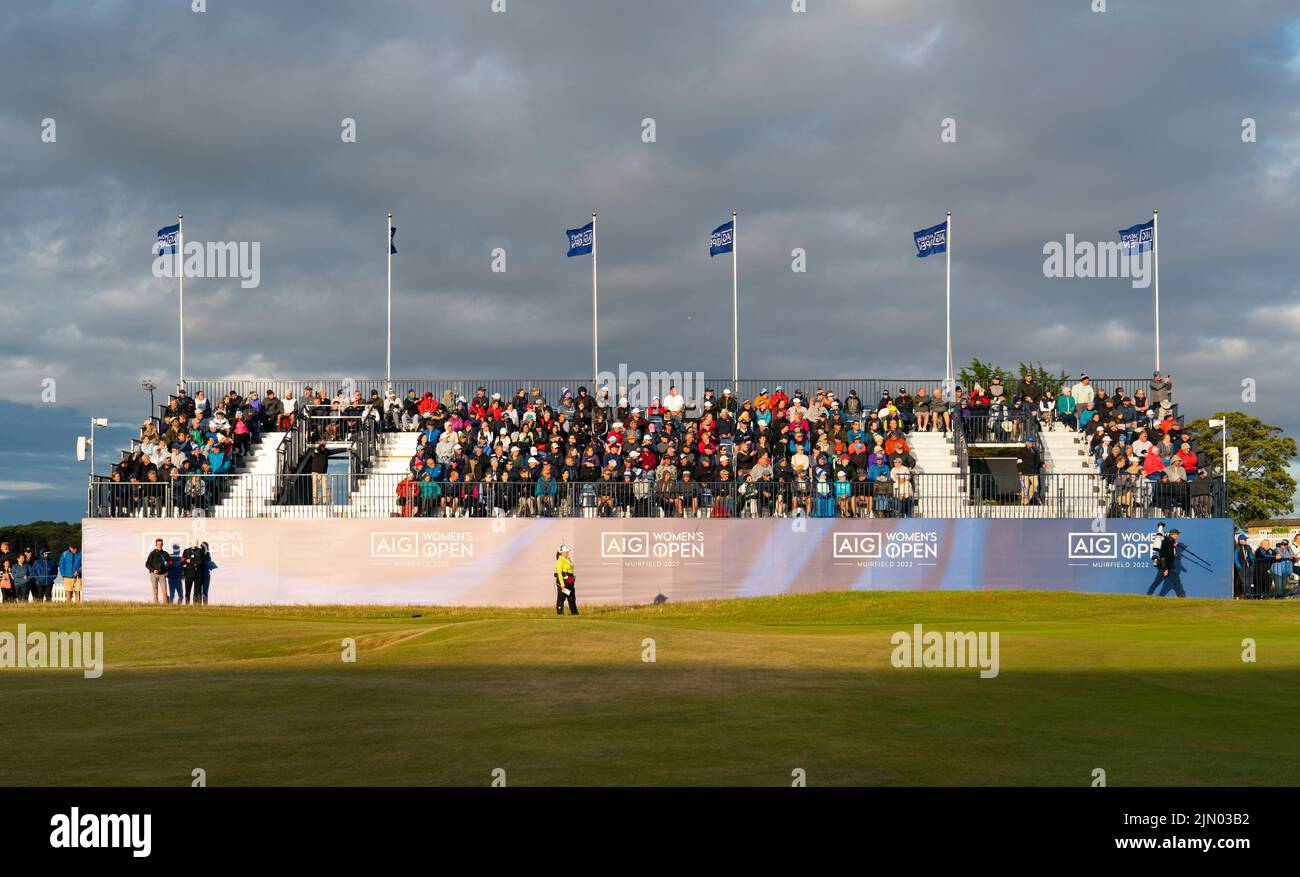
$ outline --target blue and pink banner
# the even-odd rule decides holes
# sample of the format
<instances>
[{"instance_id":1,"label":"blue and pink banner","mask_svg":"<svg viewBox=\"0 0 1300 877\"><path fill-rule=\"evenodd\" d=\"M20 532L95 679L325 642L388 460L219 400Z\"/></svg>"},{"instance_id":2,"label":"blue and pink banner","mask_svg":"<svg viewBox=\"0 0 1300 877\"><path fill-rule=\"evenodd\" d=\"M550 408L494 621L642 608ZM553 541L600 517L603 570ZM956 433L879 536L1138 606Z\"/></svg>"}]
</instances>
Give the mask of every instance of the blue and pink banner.
<instances>
[{"instance_id":1,"label":"blue and pink banner","mask_svg":"<svg viewBox=\"0 0 1300 877\"><path fill-rule=\"evenodd\" d=\"M217 567L212 574L211 601L230 604L407 604L543 606L554 602L552 577L557 546L572 545L580 598L588 604L630 604L848 590L1049 590L1144 595L1157 573L1150 560L1154 521L1106 519L1100 531L1091 519L635 519L208 519L88 519L83 522L85 599L144 600L152 594L144 561L156 538L163 538L167 550L178 552L193 542L206 542ZM1229 519L1171 520L1182 532L1182 542L1199 557L1183 561L1182 582L1188 597L1231 598L1233 529Z\"/></svg>"}]
</instances>

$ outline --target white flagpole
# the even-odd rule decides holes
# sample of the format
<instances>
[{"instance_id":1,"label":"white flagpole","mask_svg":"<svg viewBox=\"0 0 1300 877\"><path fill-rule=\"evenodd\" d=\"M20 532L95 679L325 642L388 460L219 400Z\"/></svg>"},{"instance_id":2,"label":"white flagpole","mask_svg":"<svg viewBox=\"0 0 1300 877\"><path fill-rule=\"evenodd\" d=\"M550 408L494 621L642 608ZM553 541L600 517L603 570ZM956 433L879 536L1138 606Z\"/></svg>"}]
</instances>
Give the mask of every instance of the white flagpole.
<instances>
[{"instance_id":1,"label":"white flagpole","mask_svg":"<svg viewBox=\"0 0 1300 877\"><path fill-rule=\"evenodd\" d=\"M1152 255L1154 271L1154 314L1155 330L1154 334L1155 348L1155 370L1160 371L1160 322L1159 299L1159 274L1158 263L1159 259L1158 240L1158 209L1153 209L1153 228Z\"/></svg>"},{"instance_id":2,"label":"white flagpole","mask_svg":"<svg viewBox=\"0 0 1300 877\"><path fill-rule=\"evenodd\" d=\"M391 366L391 339L392 317L392 277L391 266L392 244L392 221L393 215L390 210L387 215L387 224L388 228L386 239L387 269L387 316L386 347L385 396L392 391Z\"/></svg>"},{"instance_id":3,"label":"white flagpole","mask_svg":"<svg viewBox=\"0 0 1300 877\"><path fill-rule=\"evenodd\" d=\"M946 356L945 377L948 385L944 388L947 395L953 392L954 383L951 330L951 257L953 244L952 239L952 212L948 210L946 221L945 244L946 260L946 296L945 300L946 314Z\"/></svg>"},{"instance_id":4,"label":"white flagpole","mask_svg":"<svg viewBox=\"0 0 1300 877\"><path fill-rule=\"evenodd\" d=\"M592 211L592 276L593 298L593 334L592 367L592 392L596 393L596 383L598 375L598 293L597 266L597 240L596 235L597 211Z\"/></svg>"},{"instance_id":5,"label":"white flagpole","mask_svg":"<svg viewBox=\"0 0 1300 877\"><path fill-rule=\"evenodd\" d=\"M183 213L178 213L178 242L176 255L178 270L179 296L179 373L178 388L183 389L185 385L185 333L184 310L184 250Z\"/></svg>"},{"instance_id":6,"label":"white flagpole","mask_svg":"<svg viewBox=\"0 0 1300 877\"><path fill-rule=\"evenodd\" d=\"M737 212L733 210L732 266L733 270L733 342L732 387L733 393L739 393L738 378L738 296L737 277L738 241L736 232L737 218Z\"/></svg>"}]
</instances>

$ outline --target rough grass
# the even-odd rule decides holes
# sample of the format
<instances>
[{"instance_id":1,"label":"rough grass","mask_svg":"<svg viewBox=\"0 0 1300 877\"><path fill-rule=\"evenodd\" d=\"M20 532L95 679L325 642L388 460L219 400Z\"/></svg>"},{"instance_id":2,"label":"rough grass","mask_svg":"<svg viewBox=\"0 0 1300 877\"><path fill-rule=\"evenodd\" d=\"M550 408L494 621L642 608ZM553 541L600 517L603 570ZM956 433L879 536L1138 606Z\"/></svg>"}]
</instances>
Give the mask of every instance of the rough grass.
<instances>
[{"instance_id":1,"label":"rough grass","mask_svg":"<svg viewBox=\"0 0 1300 877\"><path fill-rule=\"evenodd\" d=\"M1109 785L1296 784L1300 779L1300 606L1279 602L1182 601L1056 593L824 593L820 594L638 608L588 607L580 618L556 618L544 610L363 607L156 607L148 605L7 606L0 610L0 629L103 631L107 669L94 681L75 671L0 669L0 730L11 754L0 761L0 784L181 785L202 767L210 784L488 784L494 767L505 768L510 785L621 784L782 785L801 767L812 784L1088 785L1094 768L1105 768ZM918 622L937 630L999 631L1001 675L986 681L971 669L894 669L889 636ZM1242 662L1242 639L1257 641L1258 662ZM343 638L357 641L357 662L342 661ZM642 661L645 638L655 640L655 663ZM419 619L367 617L419 612Z\"/></svg>"}]
</instances>

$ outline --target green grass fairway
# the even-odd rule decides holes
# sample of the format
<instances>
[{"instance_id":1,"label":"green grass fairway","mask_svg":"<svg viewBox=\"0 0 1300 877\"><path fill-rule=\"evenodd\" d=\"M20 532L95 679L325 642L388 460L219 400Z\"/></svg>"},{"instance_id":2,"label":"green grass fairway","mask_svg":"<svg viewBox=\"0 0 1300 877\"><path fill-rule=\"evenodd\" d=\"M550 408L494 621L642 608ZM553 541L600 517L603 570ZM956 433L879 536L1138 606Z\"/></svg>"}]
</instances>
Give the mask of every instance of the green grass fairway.
<instances>
[{"instance_id":1,"label":"green grass fairway","mask_svg":"<svg viewBox=\"0 0 1300 877\"><path fill-rule=\"evenodd\" d=\"M794 768L805 769L808 785L1089 785L1094 768L1105 768L1109 786L1297 784L1300 773L1300 604L993 592L987 593L835 593L632 609L590 607L581 618L556 618L547 611L424 609L422 619L367 619L405 610L345 607L187 609L133 604L0 608L0 630L103 630L107 669L99 680L68 670L0 669L0 734L9 752L0 762L0 785L189 785L194 768L204 768L209 785L489 785L494 768L505 768L509 785L789 785ZM1000 632L1001 676L983 681L974 669L894 669L889 636L918 622L933 630ZM1242 662L1242 639L1257 642L1258 662ZM357 662L342 661L344 637L356 638ZM642 662L642 640L654 638L657 661Z\"/></svg>"}]
</instances>

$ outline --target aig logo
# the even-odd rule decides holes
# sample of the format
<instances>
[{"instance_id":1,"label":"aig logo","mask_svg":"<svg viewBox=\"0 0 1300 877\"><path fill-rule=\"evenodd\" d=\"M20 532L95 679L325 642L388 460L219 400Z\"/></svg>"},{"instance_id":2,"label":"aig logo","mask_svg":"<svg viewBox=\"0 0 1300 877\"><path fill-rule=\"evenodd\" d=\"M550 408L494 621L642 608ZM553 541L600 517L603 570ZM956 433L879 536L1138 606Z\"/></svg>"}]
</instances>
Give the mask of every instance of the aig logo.
<instances>
[{"instance_id":1,"label":"aig logo","mask_svg":"<svg viewBox=\"0 0 1300 877\"><path fill-rule=\"evenodd\" d=\"M601 532L601 557L607 559L649 558L649 534L645 532Z\"/></svg>"},{"instance_id":2,"label":"aig logo","mask_svg":"<svg viewBox=\"0 0 1300 877\"><path fill-rule=\"evenodd\" d=\"M1118 558L1118 544L1117 533L1071 532L1069 536L1068 551L1068 560L1106 560Z\"/></svg>"},{"instance_id":3,"label":"aig logo","mask_svg":"<svg viewBox=\"0 0 1300 877\"><path fill-rule=\"evenodd\" d=\"M418 538L416 534L401 532L371 532L371 558L419 558Z\"/></svg>"},{"instance_id":4,"label":"aig logo","mask_svg":"<svg viewBox=\"0 0 1300 877\"><path fill-rule=\"evenodd\" d=\"M836 533L833 537L833 557L837 559L881 559L881 533Z\"/></svg>"}]
</instances>

